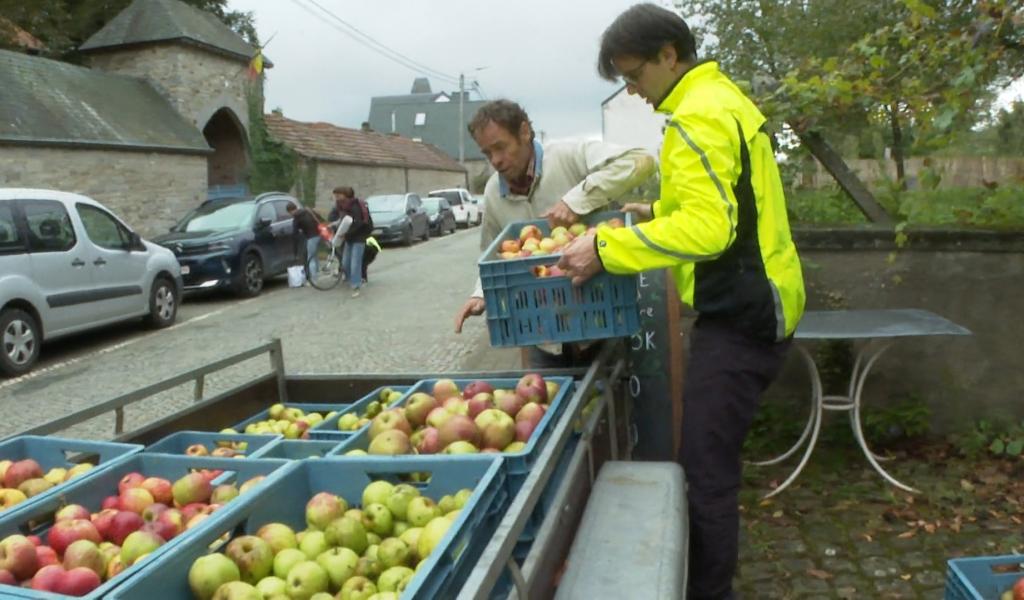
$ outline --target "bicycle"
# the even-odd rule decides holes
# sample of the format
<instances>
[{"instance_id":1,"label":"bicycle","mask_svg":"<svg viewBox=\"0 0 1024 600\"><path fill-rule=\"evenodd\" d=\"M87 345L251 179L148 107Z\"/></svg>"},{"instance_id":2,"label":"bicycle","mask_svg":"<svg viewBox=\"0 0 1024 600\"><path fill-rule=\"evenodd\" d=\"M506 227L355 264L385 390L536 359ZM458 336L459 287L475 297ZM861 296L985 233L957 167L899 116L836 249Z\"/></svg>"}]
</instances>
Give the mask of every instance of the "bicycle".
<instances>
[{"instance_id":1,"label":"bicycle","mask_svg":"<svg viewBox=\"0 0 1024 600\"><path fill-rule=\"evenodd\" d=\"M306 267L307 279L313 288L324 291L330 290L337 286L341 280L343 271L341 264L341 248L344 238L345 229L339 226L333 234L329 226L320 223L319 232L319 239L315 251L318 267L315 271L309 268L311 261L307 256Z\"/></svg>"}]
</instances>

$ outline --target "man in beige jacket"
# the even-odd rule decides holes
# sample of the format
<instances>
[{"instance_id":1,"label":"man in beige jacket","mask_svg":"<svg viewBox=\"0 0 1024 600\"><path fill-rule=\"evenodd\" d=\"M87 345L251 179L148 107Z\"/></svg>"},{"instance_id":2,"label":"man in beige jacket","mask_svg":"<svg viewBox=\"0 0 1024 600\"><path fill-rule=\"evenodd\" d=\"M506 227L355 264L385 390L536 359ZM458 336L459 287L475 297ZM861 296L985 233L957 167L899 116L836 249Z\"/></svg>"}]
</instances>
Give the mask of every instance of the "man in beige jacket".
<instances>
[{"instance_id":1,"label":"man in beige jacket","mask_svg":"<svg viewBox=\"0 0 1024 600\"><path fill-rule=\"evenodd\" d=\"M495 170L485 187L485 211L481 231L480 247L484 251L509 223L545 218L557 225L569 225L643 183L657 171L656 159L643 149L621 147L596 141L558 142L542 146L536 139L528 115L519 104L506 100L496 100L481 106L467 128ZM530 361L532 367L562 367L581 362L579 348L571 345L549 345L531 350ZM459 334L467 317L483 315L485 308L482 287L478 278L475 290L455 317L455 331Z\"/></svg>"}]
</instances>

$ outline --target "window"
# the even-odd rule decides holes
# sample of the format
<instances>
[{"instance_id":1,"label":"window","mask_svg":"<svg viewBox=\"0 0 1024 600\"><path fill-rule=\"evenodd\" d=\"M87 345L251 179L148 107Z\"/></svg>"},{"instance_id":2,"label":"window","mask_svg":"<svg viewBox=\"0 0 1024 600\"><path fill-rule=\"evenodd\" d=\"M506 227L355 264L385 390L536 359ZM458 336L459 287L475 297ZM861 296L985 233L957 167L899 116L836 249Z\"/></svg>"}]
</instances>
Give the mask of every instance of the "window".
<instances>
[{"instance_id":1,"label":"window","mask_svg":"<svg viewBox=\"0 0 1024 600\"><path fill-rule=\"evenodd\" d=\"M422 205L421 201L418 195L410 194L409 197L409 203L411 208L418 210Z\"/></svg>"},{"instance_id":2,"label":"window","mask_svg":"<svg viewBox=\"0 0 1024 600\"><path fill-rule=\"evenodd\" d=\"M441 197L447 199L449 204L453 207L462 205L462 199L460 193L457 191L438 191L436 192L431 192L430 195L436 197Z\"/></svg>"},{"instance_id":3,"label":"window","mask_svg":"<svg viewBox=\"0 0 1024 600\"><path fill-rule=\"evenodd\" d=\"M43 252L66 251L75 246L76 238L70 218L63 204L57 201L45 200L30 200L23 203L24 214L28 227L30 252Z\"/></svg>"},{"instance_id":4,"label":"window","mask_svg":"<svg viewBox=\"0 0 1024 600\"><path fill-rule=\"evenodd\" d=\"M414 125L421 126L425 125L426 119L426 114L423 112L419 112L415 114Z\"/></svg>"},{"instance_id":5,"label":"window","mask_svg":"<svg viewBox=\"0 0 1024 600\"><path fill-rule=\"evenodd\" d=\"M276 200L274 203L276 214L276 221L278 222L287 220L293 218L287 211L287 207L294 202L286 200Z\"/></svg>"},{"instance_id":6,"label":"window","mask_svg":"<svg viewBox=\"0 0 1024 600\"><path fill-rule=\"evenodd\" d=\"M260 206L257 213L257 223L265 219L272 223L277 221L277 213L273 203L269 202Z\"/></svg>"},{"instance_id":7,"label":"window","mask_svg":"<svg viewBox=\"0 0 1024 600\"><path fill-rule=\"evenodd\" d=\"M130 243L128 231L110 215L104 211L94 206L83 204L76 204L77 209L87 236L92 243L103 248L121 250L128 249Z\"/></svg>"},{"instance_id":8,"label":"window","mask_svg":"<svg viewBox=\"0 0 1024 600\"><path fill-rule=\"evenodd\" d=\"M0 254L17 252L24 250L24 241L15 220L13 212L13 204L9 202L4 203L0 203Z\"/></svg>"}]
</instances>

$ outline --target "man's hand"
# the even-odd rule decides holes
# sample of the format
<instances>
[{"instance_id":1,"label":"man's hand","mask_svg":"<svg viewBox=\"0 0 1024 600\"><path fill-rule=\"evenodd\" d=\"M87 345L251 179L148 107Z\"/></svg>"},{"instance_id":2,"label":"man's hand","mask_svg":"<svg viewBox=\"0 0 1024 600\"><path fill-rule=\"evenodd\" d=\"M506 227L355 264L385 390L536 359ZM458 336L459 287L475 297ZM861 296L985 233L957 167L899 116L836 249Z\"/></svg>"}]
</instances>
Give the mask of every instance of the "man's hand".
<instances>
[{"instance_id":1,"label":"man's hand","mask_svg":"<svg viewBox=\"0 0 1024 600\"><path fill-rule=\"evenodd\" d=\"M595 250L595 234L588 234L576 238L563 250L562 256L557 265L565 274L571 278L573 284L577 286L581 285L587 280L603 271L603 266Z\"/></svg>"},{"instance_id":2,"label":"man's hand","mask_svg":"<svg viewBox=\"0 0 1024 600\"><path fill-rule=\"evenodd\" d=\"M639 221L649 221L653 216L653 208L651 204L639 203L628 203L623 206L623 210L634 214Z\"/></svg>"},{"instance_id":3,"label":"man's hand","mask_svg":"<svg viewBox=\"0 0 1024 600\"><path fill-rule=\"evenodd\" d=\"M475 297L471 297L458 312L455 319L455 333L461 333L463 324L466 319L471 316L478 316L483 314L485 310L485 303L483 298Z\"/></svg>"},{"instance_id":4,"label":"man's hand","mask_svg":"<svg viewBox=\"0 0 1024 600\"><path fill-rule=\"evenodd\" d=\"M540 216L548 220L552 227L561 226L568 226L575 223L579 220L579 216L571 210L564 200L559 200L553 207Z\"/></svg>"}]
</instances>

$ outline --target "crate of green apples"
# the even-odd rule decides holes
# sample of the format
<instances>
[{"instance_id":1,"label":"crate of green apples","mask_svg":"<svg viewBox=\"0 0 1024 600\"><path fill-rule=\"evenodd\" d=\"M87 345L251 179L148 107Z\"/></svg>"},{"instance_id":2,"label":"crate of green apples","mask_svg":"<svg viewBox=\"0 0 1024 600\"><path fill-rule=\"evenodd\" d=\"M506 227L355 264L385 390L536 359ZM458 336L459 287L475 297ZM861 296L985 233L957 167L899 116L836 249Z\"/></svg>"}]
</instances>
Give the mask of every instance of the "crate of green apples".
<instances>
[{"instance_id":1,"label":"crate of green apples","mask_svg":"<svg viewBox=\"0 0 1024 600\"><path fill-rule=\"evenodd\" d=\"M310 430L324 420L334 417L341 411L347 409L350 405L344 404L287 403L275 403L265 410L233 426L230 430L247 434L270 435L280 434L287 439L310 439Z\"/></svg>"},{"instance_id":2,"label":"crate of green apples","mask_svg":"<svg viewBox=\"0 0 1024 600\"><path fill-rule=\"evenodd\" d=\"M384 410L392 407L404 400L411 386L384 386L373 391L343 410L338 411L310 429L311 436L315 439L338 439L367 426L374 417Z\"/></svg>"}]
</instances>

